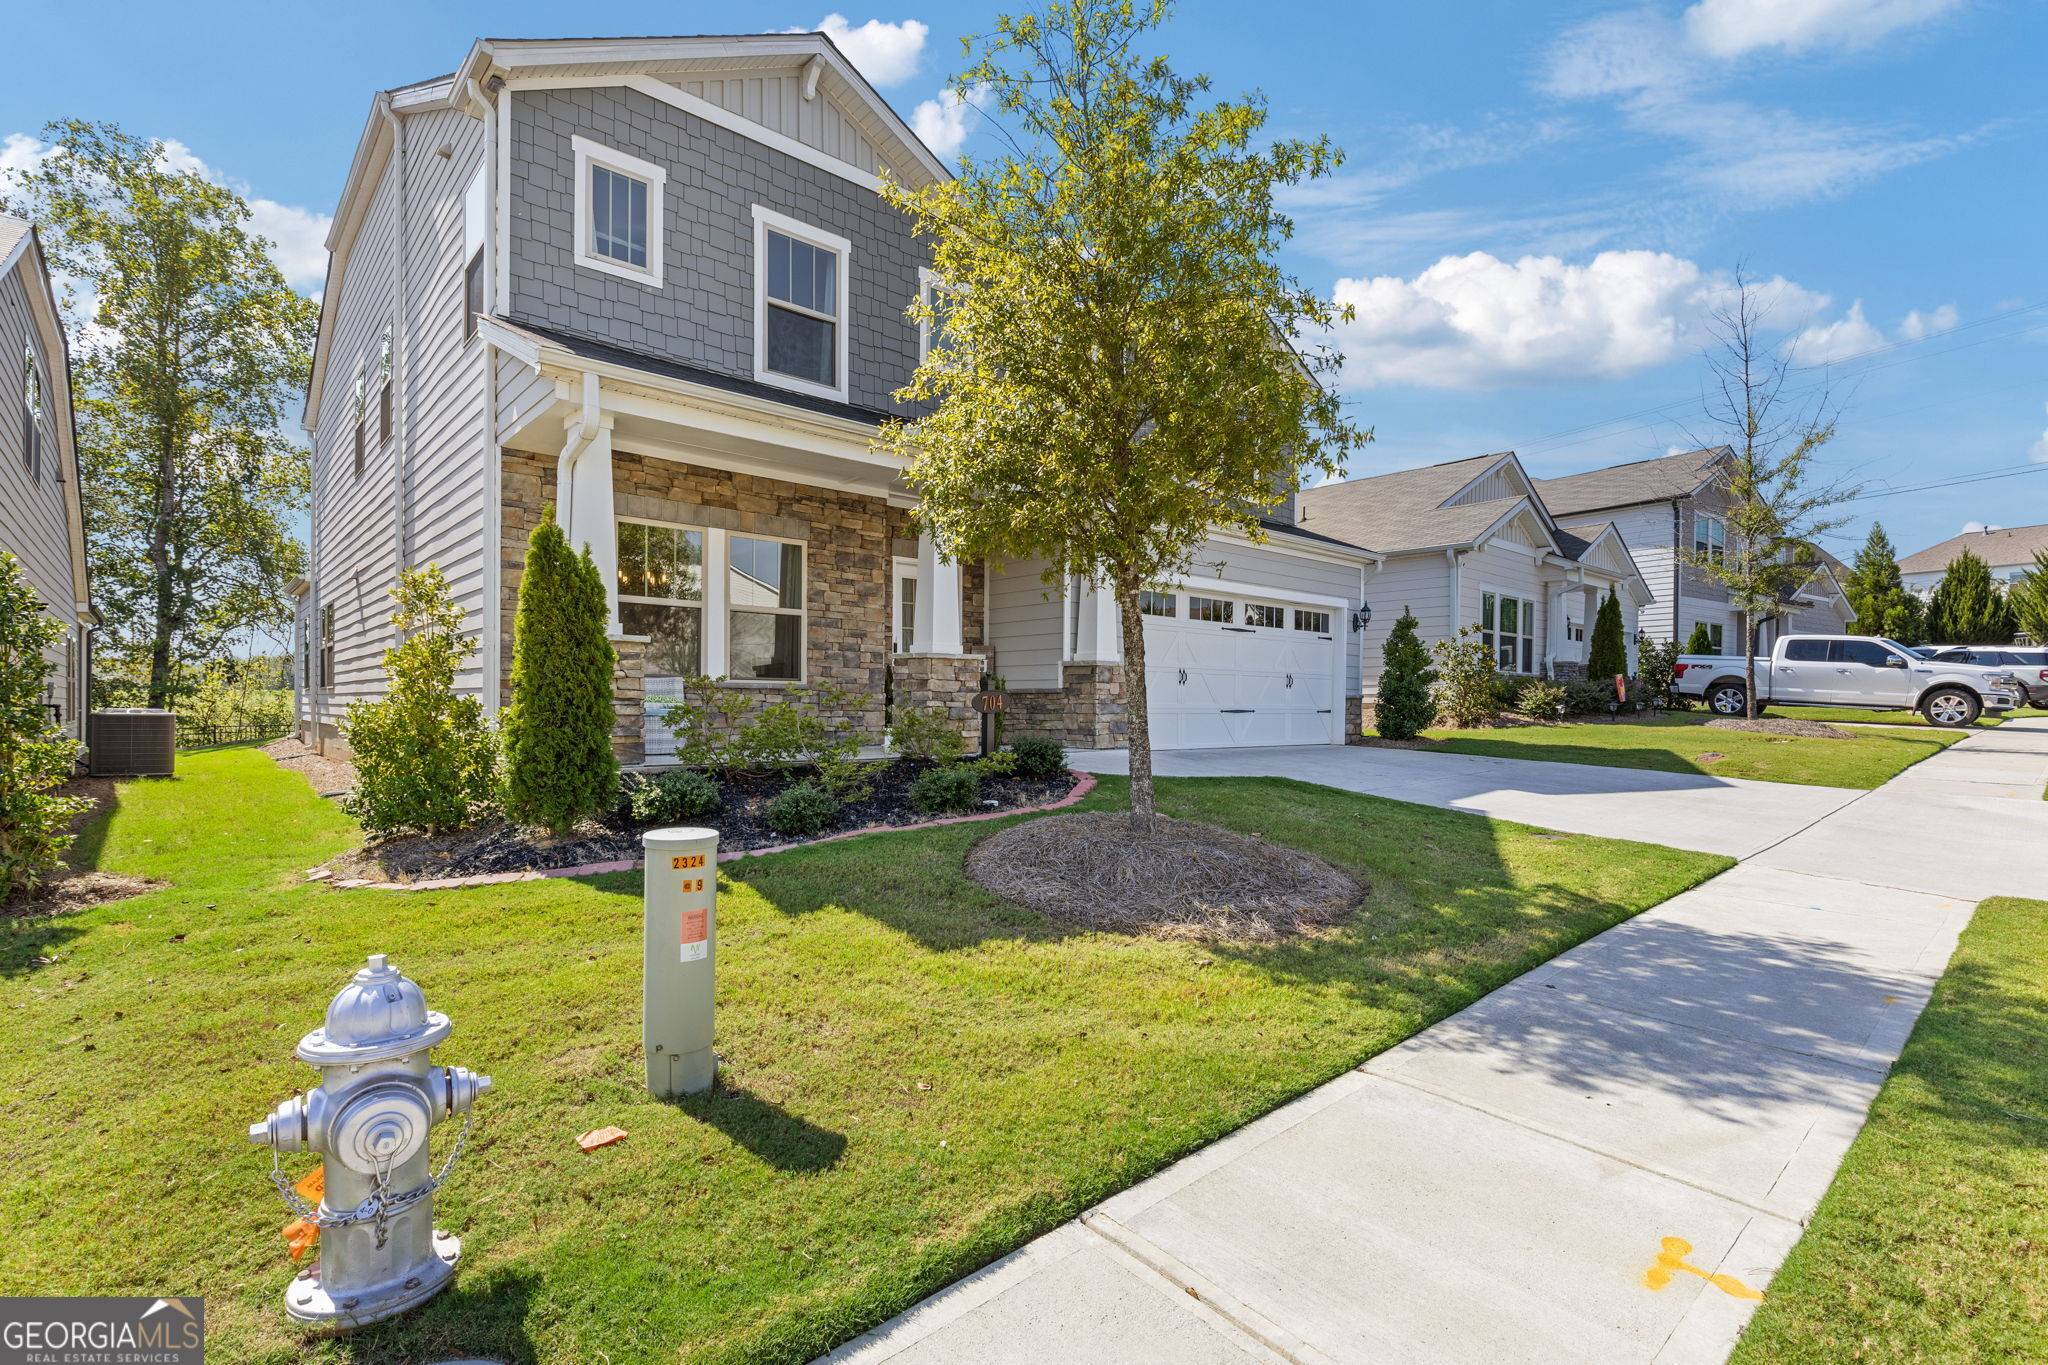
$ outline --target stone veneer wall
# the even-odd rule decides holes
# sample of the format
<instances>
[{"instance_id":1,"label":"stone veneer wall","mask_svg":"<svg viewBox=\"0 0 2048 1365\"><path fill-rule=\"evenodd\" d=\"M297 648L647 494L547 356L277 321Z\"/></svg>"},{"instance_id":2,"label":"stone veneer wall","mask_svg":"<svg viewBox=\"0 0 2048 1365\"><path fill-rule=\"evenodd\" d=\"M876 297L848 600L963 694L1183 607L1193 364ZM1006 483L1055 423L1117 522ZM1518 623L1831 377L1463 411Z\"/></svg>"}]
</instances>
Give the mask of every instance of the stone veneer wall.
<instances>
[{"instance_id":1,"label":"stone veneer wall","mask_svg":"<svg viewBox=\"0 0 2048 1365\"><path fill-rule=\"evenodd\" d=\"M1052 737L1070 748L1114 748L1128 742L1121 665L1069 663L1063 669L1063 687L1057 691L1022 691L1007 693L1004 731L1006 740L1032 736Z\"/></svg>"},{"instance_id":2,"label":"stone veneer wall","mask_svg":"<svg viewBox=\"0 0 2048 1365\"><path fill-rule=\"evenodd\" d=\"M1358 742L1363 736L1365 726L1374 723L1373 708L1363 701L1362 697L1352 696L1346 698L1346 727L1344 739L1347 744Z\"/></svg>"},{"instance_id":3,"label":"stone veneer wall","mask_svg":"<svg viewBox=\"0 0 2048 1365\"><path fill-rule=\"evenodd\" d=\"M889 661L889 565L893 511L884 500L618 451L614 456L614 493L616 514L795 539L806 544L806 678L811 683L829 683L862 694L865 700L840 718L861 732L864 742L880 742L883 727L885 671ZM507 449L503 454L503 679L508 700L516 600L527 542L554 490L555 457ZM619 720L613 741L623 763L643 759L644 646L632 641L616 641L620 656L615 691ZM766 699L783 689L771 684L758 687Z\"/></svg>"},{"instance_id":4,"label":"stone veneer wall","mask_svg":"<svg viewBox=\"0 0 2048 1365\"><path fill-rule=\"evenodd\" d=\"M980 655L936 656L898 654L893 657L894 697L899 716L904 709L942 708L955 721L971 752L979 751L982 720L971 704L980 689L986 660Z\"/></svg>"}]
</instances>

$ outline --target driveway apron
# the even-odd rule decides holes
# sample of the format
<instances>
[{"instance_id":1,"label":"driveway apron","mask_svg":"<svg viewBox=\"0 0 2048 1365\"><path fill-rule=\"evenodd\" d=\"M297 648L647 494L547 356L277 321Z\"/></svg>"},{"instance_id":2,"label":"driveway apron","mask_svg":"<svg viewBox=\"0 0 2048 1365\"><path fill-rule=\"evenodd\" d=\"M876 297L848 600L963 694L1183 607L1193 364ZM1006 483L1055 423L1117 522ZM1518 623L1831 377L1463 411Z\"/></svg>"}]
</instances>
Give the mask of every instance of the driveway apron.
<instances>
[{"instance_id":1,"label":"driveway apron","mask_svg":"<svg viewBox=\"0 0 2048 1365\"><path fill-rule=\"evenodd\" d=\"M1354 1070L1171 1167L833 1353L831 1361L1722 1361L1822 1195L1980 898L2048 889L2048 721L2029 720L1972 736L1870 793L1833 804L1728 872L1588 941ZM1564 829L1582 826L1481 805L1472 794L1433 801ZM1168 772L1201 766L1209 756L1173 755ZM1400 763L1460 756L1380 753Z\"/></svg>"}]
</instances>

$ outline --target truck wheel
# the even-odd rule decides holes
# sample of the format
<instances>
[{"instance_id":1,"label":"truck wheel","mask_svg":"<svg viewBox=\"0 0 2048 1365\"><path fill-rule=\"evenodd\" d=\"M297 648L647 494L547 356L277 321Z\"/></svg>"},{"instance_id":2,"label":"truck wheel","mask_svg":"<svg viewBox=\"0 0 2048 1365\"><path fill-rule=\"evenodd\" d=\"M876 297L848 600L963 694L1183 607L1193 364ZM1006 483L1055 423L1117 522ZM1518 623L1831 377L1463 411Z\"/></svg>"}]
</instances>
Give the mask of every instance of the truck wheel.
<instances>
[{"instance_id":1,"label":"truck wheel","mask_svg":"<svg viewBox=\"0 0 2048 1365\"><path fill-rule=\"evenodd\" d=\"M1932 725L1948 728L1964 728L1974 723L1981 711L1981 703L1974 694L1962 688L1942 688L1923 698L1920 709L1923 716Z\"/></svg>"},{"instance_id":2,"label":"truck wheel","mask_svg":"<svg viewBox=\"0 0 2048 1365\"><path fill-rule=\"evenodd\" d=\"M1746 697L1744 685L1737 683L1720 683L1709 689L1706 699L1710 709L1720 716L1743 716L1746 711Z\"/></svg>"}]
</instances>

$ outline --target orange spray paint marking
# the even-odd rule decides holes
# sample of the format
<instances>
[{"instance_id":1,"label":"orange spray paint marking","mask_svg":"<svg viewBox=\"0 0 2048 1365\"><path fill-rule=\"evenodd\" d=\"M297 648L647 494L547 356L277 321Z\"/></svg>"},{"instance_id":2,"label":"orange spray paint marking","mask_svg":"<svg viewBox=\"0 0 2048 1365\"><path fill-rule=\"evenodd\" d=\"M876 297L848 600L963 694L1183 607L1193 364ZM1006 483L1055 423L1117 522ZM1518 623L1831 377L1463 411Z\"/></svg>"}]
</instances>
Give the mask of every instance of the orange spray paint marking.
<instances>
[{"instance_id":1,"label":"orange spray paint marking","mask_svg":"<svg viewBox=\"0 0 2048 1365\"><path fill-rule=\"evenodd\" d=\"M1733 1276L1721 1273L1709 1273L1691 1265L1684 1258L1693 1251L1692 1244L1680 1238L1666 1237L1661 1240L1661 1250L1643 1276L1644 1287L1653 1291L1659 1291L1669 1286L1675 1274L1682 1272L1700 1277L1725 1293L1740 1299L1758 1301L1764 1297L1762 1293L1752 1289Z\"/></svg>"},{"instance_id":2,"label":"orange spray paint marking","mask_svg":"<svg viewBox=\"0 0 2048 1365\"><path fill-rule=\"evenodd\" d=\"M305 1219L294 1219L281 1229L281 1234L287 1245L291 1260L298 1261L309 1250L316 1246L319 1238L319 1226ZM324 1195L324 1163L295 1184L294 1188L302 1198L317 1205Z\"/></svg>"}]
</instances>

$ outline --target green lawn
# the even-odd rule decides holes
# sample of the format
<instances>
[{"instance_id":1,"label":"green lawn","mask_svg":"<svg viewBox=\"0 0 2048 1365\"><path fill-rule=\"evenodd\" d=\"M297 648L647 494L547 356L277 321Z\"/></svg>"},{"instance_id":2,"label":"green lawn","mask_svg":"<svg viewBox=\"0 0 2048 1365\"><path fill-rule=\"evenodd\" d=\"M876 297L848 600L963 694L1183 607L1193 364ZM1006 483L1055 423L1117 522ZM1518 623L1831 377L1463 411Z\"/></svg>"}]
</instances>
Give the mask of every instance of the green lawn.
<instances>
[{"instance_id":1,"label":"green lawn","mask_svg":"<svg viewBox=\"0 0 2048 1365\"><path fill-rule=\"evenodd\" d=\"M1705 716L1664 715L1644 719L1480 730L1429 730L1424 736L1446 751L1488 756L1578 763L1862 789L1877 787L1906 768L1962 738L1963 732L1935 730L1855 733L1852 739L1794 738L1737 730L1705 728Z\"/></svg>"},{"instance_id":2,"label":"green lawn","mask_svg":"<svg viewBox=\"0 0 2048 1365\"><path fill-rule=\"evenodd\" d=\"M2048 1037L2048 900L1997 899L1980 904L1948 969L1811 1224L1775 1279L1735 1353L1736 1362L1943 1361L2048 1361Z\"/></svg>"},{"instance_id":3,"label":"green lawn","mask_svg":"<svg viewBox=\"0 0 2048 1365\"><path fill-rule=\"evenodd\" d=\"M253 749L183 755L178 780L123 784L118 811L94 837L101 866L166 879L167 888L65 919L7 923L0 937L0 995L10 1046L0 1050L0 1293L202 1293L221 1360L504 1358L597 1361L805 1360L1573 945L1723 868L1728 859L1528 828L1279 780L1162 782L1164 808L1317 850L1371 885L1353 924L1323 939L1254 950L1069 932L984 894L960 875L962 853L993 824L868 837L730 865L722 871L719 1038L724 1085L708 1099L656 1104L640 1090L640 884L637 874L440 893L341 892L302 883L302 872L358 838L346 817ZM283 1318L285 1216L243 1129L315 1074L289 1054L351 971L372 951L387 951L456 1022L442 1057L494 1075L471 1148L437 1212L466 1242L457 1285L411 1318L339 1342L301 1339ZM623 1144L584 1155L574 1136L607 1123L631 1132ZM1122 784L1106 780L1092 805L1119 802Z\"/></svg>"},{"instance_id":4,"label":"green lawn","mask_svg":"<svg viewBox=\"0 0 2048 1365\"><path fill-rule=\"evenodd\" d=\"M1768 717L1799 718L1825 722L1931 728L1926 720L1916 712L1897 710L1872 710L1844 707L1799 707L1767 707L1763 714ZM1981 727L1994 727L2004 723L2006 716L1985 714L1975 723ZM2026 711L2014 711L2006 715L2024 715Z\"/></svg>"}]
</instances>

